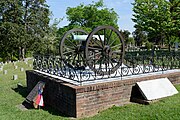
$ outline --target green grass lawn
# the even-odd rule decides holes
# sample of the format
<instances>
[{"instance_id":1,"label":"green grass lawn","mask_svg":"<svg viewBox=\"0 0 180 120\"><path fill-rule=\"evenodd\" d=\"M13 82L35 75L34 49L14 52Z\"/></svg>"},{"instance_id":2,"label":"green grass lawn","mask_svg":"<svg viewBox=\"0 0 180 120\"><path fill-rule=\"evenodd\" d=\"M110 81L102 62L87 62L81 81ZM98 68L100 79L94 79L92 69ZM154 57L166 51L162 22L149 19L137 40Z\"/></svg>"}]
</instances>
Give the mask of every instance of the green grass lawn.
<instances>
[{"instance_id":1,"label":"green grass lawn","mask_svg":"<svg viewBox=\"0 0 180 120\"><path fill-rule=\"evenodd\" d=\"M14 69L13 63L8 63L6 66L5 64L3 69L8 71L8 74L4 75L2 70L1 72L0 70L0 120L55 120L72 119L68 117L65 117L50 108L46 108L38 110L39 109L32 109L23 111L18 108L17 106L21 104L25 99L28 93L26 91L26 83L25 70L29 70L33 68L28 65L33 63L29 60L27 65L25 62L19 62L15 64L18 66L18 69ZM107 110L101 112L95 116L94 117L84 118L84 120L88 119L92 120L147 120L179 120L180 118L180 94L176 94L176 95L166 98L164 98L150 105L142 105L133 103L131 104L119 107L114 106L111 108ZM18 78L19 79L15 80L12 79L14 74L18 74ZM21 83L24 87L17 87L17 83ZM180 85L175 85L179 92L180 90ZM24 72L20 71L20 67L24 67Z\"/></svg>"}]
</instances>

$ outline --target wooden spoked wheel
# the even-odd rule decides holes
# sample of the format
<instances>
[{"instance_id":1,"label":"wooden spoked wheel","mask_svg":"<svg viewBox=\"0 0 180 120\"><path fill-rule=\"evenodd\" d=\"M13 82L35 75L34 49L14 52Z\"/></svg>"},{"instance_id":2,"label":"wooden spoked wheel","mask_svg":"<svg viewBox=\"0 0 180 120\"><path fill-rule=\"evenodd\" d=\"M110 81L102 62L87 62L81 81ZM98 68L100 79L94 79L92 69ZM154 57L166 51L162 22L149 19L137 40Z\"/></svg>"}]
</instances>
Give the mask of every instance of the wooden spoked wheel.
<instances>
[{"instance_id":1,"label":"wooden spoked wheel","mask_svg":"<svg viewBox=\"0 0 180 120\"><path fill-rule=\"evenodd\" d=\"M106 75L114 73L122 64L124 56L124 41L119 31L113 27L111 26L100 26L96 28L88 35L88 37L86 41L85 52L86 62L87 64L90 68L92 70L98 74L102 75Z\"/></svg>"},{"instance_id":2,"label":"wooden spoked wheel","mask_svg":"<svg viewBox=\"0 0 180 120\"><path fill-rule=\"evenodd\" d=\"M87 35L87 32L83 30L79 29L73 29L71 30L70 30L64 34L61 41L60 42L60 55L66 65L71 68L76 69L84 69L85 67L85 57L84 53L85 47L85 40L79 40L74 38L74 36L79 35Z\"/></svg>"}]
</instances>

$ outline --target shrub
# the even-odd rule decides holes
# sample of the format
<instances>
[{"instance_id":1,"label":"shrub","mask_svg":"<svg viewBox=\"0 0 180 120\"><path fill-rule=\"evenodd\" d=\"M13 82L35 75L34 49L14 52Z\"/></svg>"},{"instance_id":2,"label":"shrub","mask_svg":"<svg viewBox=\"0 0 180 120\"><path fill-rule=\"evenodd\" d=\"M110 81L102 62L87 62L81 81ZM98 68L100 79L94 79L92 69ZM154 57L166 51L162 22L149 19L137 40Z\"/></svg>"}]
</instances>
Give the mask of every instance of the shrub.
<instances>
[{"instance_id":1,"label":"shrub","mask_svg":"<svg viewBox=\"0 0 180 120\"><path fill-rule=\"evenodd\" d=\"M152 43L148 41L147 41L145 45L148 50L152 49L153 47L153 43Z\"/></svg>"},{"instance_id":2,"label":"shrub","mask_svg":"<svg viewBox=\"0 0 180 120\"><path fill-rule=\"evenodd\" d=\"M11 61L17 61L19 59L17 57L13 56L12 57Z\"/></svg>"},{"instance_id":3,"label":"shrub","mask_svg":"<svg viewBox=\"0 0 180 120\"><path fill-rule=\"evenodd\" d=\"M0 56L0 62L3 62L3 60Z\"/></svg>"}]
</instances>

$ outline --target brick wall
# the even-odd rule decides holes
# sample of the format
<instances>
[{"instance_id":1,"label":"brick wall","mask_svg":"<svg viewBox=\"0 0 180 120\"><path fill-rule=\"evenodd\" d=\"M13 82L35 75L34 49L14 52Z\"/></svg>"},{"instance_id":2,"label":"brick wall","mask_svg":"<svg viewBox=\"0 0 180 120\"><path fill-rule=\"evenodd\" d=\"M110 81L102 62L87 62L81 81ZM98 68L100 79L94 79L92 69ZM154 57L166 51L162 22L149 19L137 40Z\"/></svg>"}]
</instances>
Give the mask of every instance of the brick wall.
<instances>
[{"instance_id":1,"label":"brick wall","mask_svg":"<svg viewBox=\"0 0 180 120\"><path fill-rule=\"evenodd\" d=\"M76 99L74 87L73 89L69 84L67 86L66 83L61 80L52 78L33 71L26 71L27 81L27 88L29 92L33 89L33 87L39 82L37 81L41 81L45 82L45 86L43 94L44 102L45 106L48 105L52 106L54 108L62 113L63 113L66 115L74 117L76 116Z\"/></svg>"},{"instance_id":2,"label":"brick wall","mask_svg":"<svg viewBox=\"0 0 180 120\"><path fill-rule=\"evenodd\" d=\"M51 105L53 107L63 113L69 116L76 117L82 117L94 115L98 113L100 111L108 108L114 105L118 105L117 106L126 104L130 103L130 99L132 94L132 87L135 86L135 83L141 81L150 80L160 78L168 77L170 81L174 84L179 84L180 82L180 72L150 76L146 77L135 78L126 80L121 80L113 82L108 82L95 84L91 85L79 86L73 85L69 83L66 83L61 80L46 76L38 73L34 71L26 71L27 77L27 86L28 90L31 90L39 80L46 82L46 84L44 92L44 96L45 104Z\"/></svg>"}]
</instances>

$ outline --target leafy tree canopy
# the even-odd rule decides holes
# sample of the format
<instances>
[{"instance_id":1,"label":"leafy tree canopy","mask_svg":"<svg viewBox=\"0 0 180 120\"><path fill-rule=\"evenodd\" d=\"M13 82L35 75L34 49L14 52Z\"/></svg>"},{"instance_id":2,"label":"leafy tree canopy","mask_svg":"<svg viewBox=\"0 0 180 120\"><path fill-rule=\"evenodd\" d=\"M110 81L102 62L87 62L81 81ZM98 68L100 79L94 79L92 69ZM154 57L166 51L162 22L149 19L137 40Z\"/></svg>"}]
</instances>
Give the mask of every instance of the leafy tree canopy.
<instances>
[{"instance_id":1,"label":"leafy tree canopy","mask_svg":"<svg viewBox=\"0 0 180 120\"><path fill-rule=\"evenodd\" d=\"M100 25L110 25L115 27L118 28L117 22L118 18L118 16L116 12L112 9L106 8L104 5L103 0L101 0L97 2L93 2L93 4L86 5L82 4L76 7L68 7L66 11L68 21L70 21L70 24L68 25L72 25L84 27L93 29L94 28Z\"/></svg>"},{"instance_id":2,"label":"leafy tree canopy","mask_svg":"<svg viewBox=\"0 0 180 120\"><path fill-rule=\"evenodd\" d=\"M170 39L172 35L178 36L180 23L178 18L179 16L179 8L178 6L180 5L178 0L169 0L171 1L163 0L135 0L133 4L133 10L134 12L132 20L135 22L135 28L139 30L136 31L142 30L140 31L147 33L148 37L148 39L150 42L154 42L158 43L161 42L169 43ZM138 32L133 32L136 33ZM166 40L168 41L163 41Z\"/></svg>"},{"instance_id":3,"label":"leafy tree canopy","mask_svg":"<svg viewBox=\"0 0 180 120\"><path fill-rule=\"evenodd\" d=\"M0 54L1 58L3 56L11 56L19 54L19 58L24 58L24 51L28 49L34 50L38 49L37 47L41 45L38 45L42 43L42 42L41 38L44 37L45 33L48 32L49 25L49 11L48 7L45 3L45 0L1 0L0 3L0 38L1 36L0 43L0 51L2 51L2 54Z\"/></svg>"}]
</instances>

